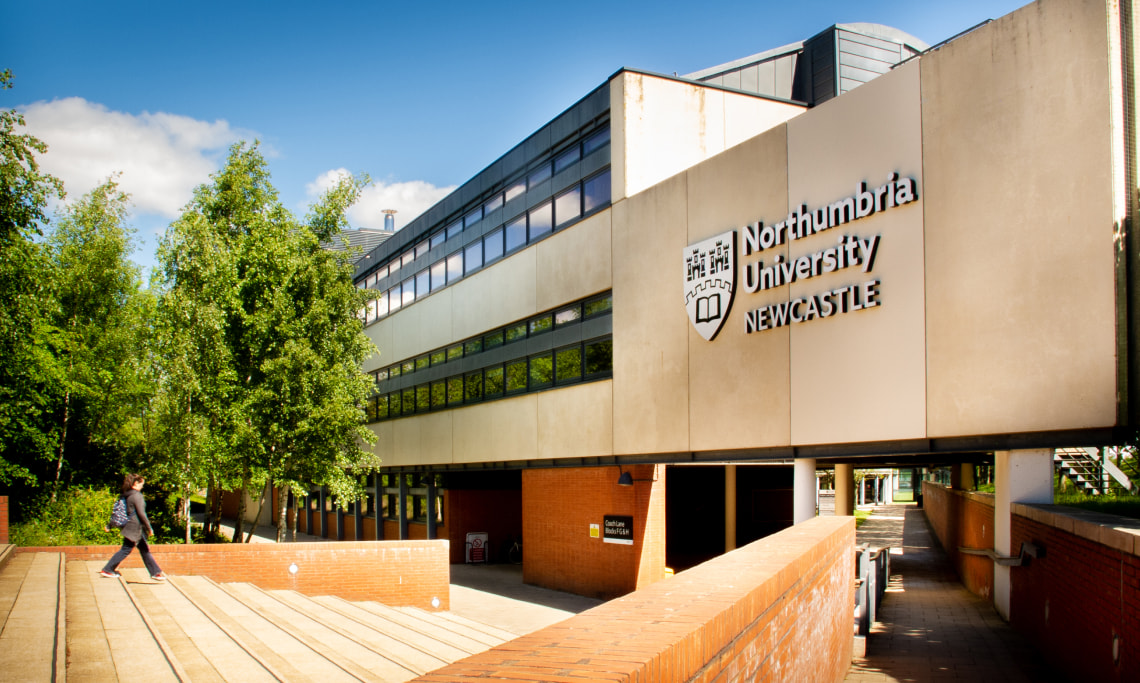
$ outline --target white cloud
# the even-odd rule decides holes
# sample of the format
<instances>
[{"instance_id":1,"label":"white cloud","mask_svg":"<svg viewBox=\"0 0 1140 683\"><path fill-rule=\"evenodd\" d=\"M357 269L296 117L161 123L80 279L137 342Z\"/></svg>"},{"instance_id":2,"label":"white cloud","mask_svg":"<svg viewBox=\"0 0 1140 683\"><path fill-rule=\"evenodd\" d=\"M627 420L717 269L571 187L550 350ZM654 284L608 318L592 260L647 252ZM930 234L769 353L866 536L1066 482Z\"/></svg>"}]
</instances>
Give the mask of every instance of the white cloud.
<instances>
[{"instance_id":1,"label":"white cloud","mask_svg":"<svg viewBox=\"0 0 1140 683\"><path fill-rule=\"evenodd\" d=\"M120 173L119 186L130 195L136 211L174 219L191 198L194 187L209 181L209 174L219 168L228 145L244 136L223 120L208 122L173 114L144 112L138 115L110 110L104 106L75 96L48 102L38 102L22 108L28 131L49 145L48 153L39 157L41 168L63 180L70 200L81 196L116 172Z\"/></svg>"},{"instance_id":2,"label":"white cloud","mask_svg":"<svg viewBox=\"0 0 1140 683\"><path fill-rule=\"evenodd\" d=\"M385 208L397 210L395 222L397 230L406 225L436 203L455 190L455 186L438 187L424 181L412 181L391 183L375 182L363 190L359 199L348 211L349 223L356 228L383 229ZM305 187L308 194L312 200L334 185L338 178L350 174L346 169L340 168L323 173Z\"/></svg>"}]
</instances>

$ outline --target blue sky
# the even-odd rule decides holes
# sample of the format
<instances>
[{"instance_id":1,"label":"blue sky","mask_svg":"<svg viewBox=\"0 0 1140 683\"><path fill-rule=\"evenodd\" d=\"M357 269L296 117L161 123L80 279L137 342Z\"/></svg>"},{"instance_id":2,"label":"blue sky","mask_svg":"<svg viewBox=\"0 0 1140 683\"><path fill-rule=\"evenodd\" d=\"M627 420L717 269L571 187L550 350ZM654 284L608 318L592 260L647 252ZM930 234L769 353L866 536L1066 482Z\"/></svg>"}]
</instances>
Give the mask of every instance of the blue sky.
<instances>
[{"instance_id":1,"label":"blue sky","mask_svg":"<svg viewBox=\"0 0 1140 683\"><path fill-rule=\"evenodd\" d=\"M302 214L329 175L340 170L368 173L376 182L350 217L357 226L381 227L380 208L399 208L398 228L623 67L683 74L809 37L834 23L873 22L895 26L933 45L987 18L997 18L1024 4L1023 0L939 3L910 1L684 2L670 0L557 3L525 2L281 2L10 2L0 13L0 67L13 70L16 87L0 94L0 107L23 110L30 130L50 145L41 165L64 180L70 197L78 197L116 170L135 203L131 222L138 231L137 263L151 267L158 236L223 159L228 145L239 139L260 139L283 202Z\"/></svg>"}]
</instances>

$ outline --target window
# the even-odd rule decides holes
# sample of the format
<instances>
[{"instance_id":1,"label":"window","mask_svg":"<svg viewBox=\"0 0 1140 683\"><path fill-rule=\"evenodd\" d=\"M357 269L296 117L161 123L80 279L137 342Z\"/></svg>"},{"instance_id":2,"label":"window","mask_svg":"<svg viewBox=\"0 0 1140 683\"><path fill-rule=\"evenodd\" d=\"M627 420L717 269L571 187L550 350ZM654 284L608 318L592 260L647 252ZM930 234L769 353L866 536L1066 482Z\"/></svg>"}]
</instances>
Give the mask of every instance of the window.
<instances>
[{"instance_id":1,"label":"window","mask_svg":"<svg viewBox=\"0 0 1140 683\"><path fill-rule=\"evenodd\" d=\"M415 359L415 367L416 371L420 371L424 370L428 368L430 364L430 357L426 355Z\"/></svg>"},{"instance_id":2,"label":"window","mask_svg":"<svg viewBox=\"0 0 1140 683\"><path fill-rule=\"evenodd\" d=\"M393 417L399 417L401 414L401 394L398 392L394 392L388 395L389 414Z\"/></svg>"},{"instance_id":3,"label":"window","mask_svg":"<svg viewBox=\"0 0 1140 683\"><path fill-rule=\"evenodd\" d=\"M482 241L476 241L465 248L464 257L465 272L470 273L481 267L483 262Z\"/></svg>"},{"instance_id":4,"label":"window","mask_svg":"<svg viewBox=\"0 0 1140 683\"><path fill-rule=\"evenodd\" d=\"M460 250L447 257L447 279L449 283L453 282L461 278L463 273L463 254Z\"/></svg>"},{"instance_id":5,"label":"window","mask_svg":"<svg viewBox=\"0 0 1140 683\"><path fill-rule=\"evenodd\" d=\"M415 401L416 399L415 410L418 412L427 412L430 408L430 385L426 384L415 386Z\"/></svg>"},{"instance_id":6,"label":"window","mask_svg":"<svg viewBox=\"0 0 1140 683\"><path fill-rule=\"evenodd\" d=\"M381 395L376 397L376 411L377 419L383 420L389 416L388 404L389 402L389 395Z\"/></svg>"},{"instance_id":7,"label":"window","mask_svg":"<svg viewBox=\"0 0 1140 683\"><path fill-rule=\"evenodd\" d=\"M452 406L462 404L464 397L464 378L461 376L450 377L446 382L447 390L447 405Z\"/></svg>"},{"instance_id":8,"label":"window","mask_svg":"<svg viewBox=\"0 0 1140 683\"><path fill-rule=\"evenodd\" d=\"M555 205L555 216L559 227L565 225L581 216L581 194L579 186L575 185L574 187L556 196L554 201Z\"/></svg>"},{"instance_id":9,"label":"window","mask_svg":"<svg viewBox=\"0 0 1140 683\"><path fill-rule=\"evenodd\" d=\"M607 170L584 181L583 186L583 194L584 198L583 209L584 213L588 214L598 208L609 203L611 199L610 172Z\"/></svg>"},{"instance_id":10,"label":"window","mask_svg":"<svg viewBox=\"0 0 1140 683\"><path fill-rule=\"evenodd\" d=\"M415 372L416 368L416 361L413 359L404 362L402 368L405 375Z\"/></svg>"},{"instance_id":11,"label":"window","mask_svg":"<svg viewBox=\"0 0 1140 683\"><path fill-rule=\"evenodd\" d=\"M405 415L409 415L414 414L416 406L416 393L414 388L407 388L402 393L402 413Z\"/></svg>"},{"instance_id":12,"label":"window","mask_svg":"<svg viewBox=\"0 0 1140 683\"><path fill-rule=\"evenodd\" d=\"M589 318L598 315L608 313L612 311L612 294L605 295L584 303L585 318Z\"/></svg>"},{"instance_id":13,"label":"window","mask_svg":"<svg viewBox=\"0 0 1140 683\"><path fill-rule=\"evenodd\" d=\"M430 270L431 290L434 291L439 289L446 285L446 260L440 260L433 264Z\"/></svg>"},{"instance_id":14,"label":"window","mask_svg":"<svg viewBox=\"0 0 1140 683\"><path fill-rule=\"evenodd\" d=\"M484 349L488 350L504 345L504 332L500 330L484 336L483 341L483 345Z\"/></svg>"},{"instance_id":15,"label":"window","mask_svg":"<svg viewBox=\"0 0 1140 683\"><path fill-rule=\"evenodd\" d=\"M502 194L497 194L484 203L483 208L484 216L502 207L504 202Z\"/></svg>"},{"instance_id":16,"label":"window","mask_svg":"<svg viewBox=\"0 0 1140 683\"><path fill-rule=\"evenodd\" d=\"M464 346L464 355L469 356L481 352L483 348L483 339L474 339L466 342Z\"/></svg>"},{"instance_id":17,"label":"window","mask_svg":"<svg viewBox=\"0 0 1140 683\"><path fill-rule=\"evenodd\" d=\"M419 243L415 246L414 257L418 258L427 253L429 246L429 242L425 240Z\"/></svg>"},{"instance_id":18,"label":"window","mask_svg":"<svg viewBox=\"0 0 1140 683\"><path fill-rule=\"evenodd\" d=\"M553 372L552 355L548 353L538 356L534 356L529 359L529 389L533 390L548 387L553 384Z\"/></svg>"},{"instance_id":19,"label":"window","mask_svg":"<svg viewBox=\"0 0 1140 683\"><path fill-rule=\"evenodd\" d=\"M430 293L430 283L429 270L425 268L416 275L416 283L415 290L417 294L417 298L422 298L426 296Z\"/></svg>"},{"instance_id":20,"label":"window","mask_svg":"<svg viewBox=\"0 0 1140 683\"><path fill-rule=\"evenodd\" d=\"M496 398L501 397L504 393L504 370L503 365L486 370L485 376L484 395L488 398Z\"/></svg>"},{"instance_id":21,"label":"window","mask_svg":"<svg viewBox=\"0 0 1140 683\"><path fill-rule=\"evenodd\" d=\"M605 375L612 373L612 339L606 339L585 344L585 374L587 378Z\"/></svg>"},{"instance_id":22,"label":"window","mask_svg":"<svg viewBox=\"0 0 1140 683\"><path fill-rule=\"evenodd\" d=\"M431 398L431 409L433 410L445 407L447 402L446 384L442 381L437 381L430 384Z\"/></svg>"},{"instance_id":23,"label":"window","mask_svg":"<svg viewBox=\"0 0 1140 683\"><path fill-rule=\"evenodd\" d=\"M446 352L448 362L462 358L464 349L463 345L459 344L448 348Z\"/></svg>"},{"instance_id":24,"label":"window","mask_svg":"<svg viewBox=\"0 0 1140 683\"><path fill-rule=\"evenodd\" d=\"M582 348L576 345L571 347L560 349L555 352L555 384L564 384L579 381L582 376Z\"/></svg>"},{"instance_id":25,"label":"window","mask_svg":"<svg viewBox=\"0 0 1140 683\"><path fill-rule=\"evenodd\" d=\"M430 247L433 248L441 244L443 244L446 239L446 230L440 230L431 236L430 241Z\"/></svg>"},{"instance_id":26,"label":"window","mask_svg":"<svg viewBox=\"0 0 1140 683\"><path fill-rule=\"evenodd\" d=\"M402 306L401 285L398 284L388 290L388 298L391 312L395 312Z\"/></svg>"},{"instance_id":27,"label":"window","mask_svg":"<svg viewBox=\"0 0 1140 683\"><path fill-rule=\"evenodd\" d=\"M414 253L410 250L403 253L401 257L400 263L401 267L409 265L414 259Z\"/></svg>"},{"instance_id":28,"label":"window","mask_svg":"<svg viewBox=\"0 0 1140 683\"><path fill-rule=\"evenodd\" d=\"M470 227L481 220L483 216L482 211L482 207L478 207L465 215L463 219L464 229Z\"/></svg>"},{"instance_id":29,"label":"window","mask_svg":"<svg viewBox=\"0 0 1140 683\"><path fill-rule=\"evenodd\" d=\"M575 305L558 311L554 315L554 323L556 327L575 322L580 320L582 316L581 311L581 305Z\"/></svg>"},{"instance_id":30,"label":"window","mask_svg":"<svg viewBox=\"0 0 1140 683\"><path fill-rule=\"evenodd\" d=\"M526 244L527 238L526 216L524 215L513 220L506 225L506 244L505 249L508 253Z\"/></svg>"},{"instance_id":31,"label":"window","mask_svg":"<svg viewBox=\"0 0 1140 683\"><path fill-rule=\"evenodd\" d=\"M531 320L529 323L529 331L531 336L543 333L549 331L553 328L553 316L547 315Z\"/></svg>"},{"instance_id":32,"label":"window","mask_svg":"<svg viewBox=\"0 0 1140 683\"><path fill-rule=\"evenodd\" d=\"M389 296L387 292L382 292L376 302L377 317L381 317L386 316L389 312Z\"/></svg>"},{"instance_id":33,"label":"window","mask_svg":"<svg viewBox=\"0 0 1140 683\"><path fill-rule=\"evenodd\" d=\"M446 362L447 358L446 352L443 350L439 350L430 354L430 364L433 366L440 365Z\"/></svg>"},{"instance_id":34,"label":"window","mask_svg":"<svg viewBox=\"0 0 1140 683\"><path fill-rule=\"evenodd\" d=\"M483 385L483 371L476 371L466 375L464 379L464 399L466 403L478 402L482 399Z\"/></svg>"},{"instance_id":35,"label":"window","mask_svg":"<svg viewBox=\"0 0 1140 683\"><path fill-rule=\"evenodd\" d=\"M415 296L415 286L414 277L410 277L402 282L402 291L403 305L406 306L414 302Z\"/></svg>"},{"instance_id":36,"label":"window","mask_svg":"<svg viewBox=\"0 0 1140 683\"><path fill-rule=\"evenodd\" d=\"M526 359L508 362L505 367L506 385L506 393L510 394L524 392L527 388L527 376L528 372Z\"/></svg>"},{"instance_id":37,"label":"window","mask_svg":"<svg viewBox=\"0 0 1140 683\"><path fill-rule=\"evenodd\" d=\"M533 189L539 184L550 178L551 174L551 165L549 161L531 171L527 179L527 185L528 189Z\"/></svg>"},{"instance_id":38,"label":"window","mask_svg":"<svg viewBox=\"0 0 1140 683\"><path fill-rule=\"evenodd\" d=\"M393 378L401 376L401 365L397 364L388 368L389 376Z\"/></svg>"},{"instance_id":39,"label":"window","mask_svg":"<svg viewBox=\"0 0 1140 683\"><path fill-rule=\"evenodd\" d=\"M580 149L578 145L574 146L555 157L554 162L554 173L556 174L567 168L578 161L580 157Z\"/></svg>"},{"instance_id":40,"label":"window","mask_svg":"<svg viewBox=\"0 0 1140 683\"><path fill-rule=\"evenodd\" d=\"M529 239L532 241L551 231L552 227L552 207L551 202L546 202L528 211L529 227Z\"/></svg>"},{"instance_id":41,"label":"window","mask_svg":"<svg viewBox=\"0 0 1140 683\"><path fill-rule=\"evenodd\" d=\"M588 155L604 146L610 142L610 130L608 126L603 129L587 137L583 142L583 155Z\"/></svg>"},{"instance_id":42,"label":"window","mask_svg":"<svg viewBox=\"0 0 1140 683\"><path fill-rule=\"evenodd\" d=\"M497 229L485 237L483 242L484 260L488 264L501 257L503 253L503 229Z\"/></svg>"},{"instance_id":43,"label":"window","mask_svg":"<svg viewBox=\"0 0 1140 683\"><path fill-rule=\"evenodd\" d=\"M463 224L461 220L457 220L446 228L446 238L449 239L461 233L463 229Z\"/></svg>"},{"instance_id":44,"label":"window","mask_svg":"<svg viewBox=\"0 0 1140 683\"><path fill-rule=\"evenodd\" d=\"M519 323L506 328L505 333L505 340L507 344L518 340L525 339L527 331L527 323Z\"/></svg>"},{"instance_id":45,"label":"window","mask_svg":"<svg viewBox=\"0 0 1140 683\"><path fill-rule=\"evenodd\" d=\"M505 189L504 195L505 201L508 202L517 197L522 195L526 190L526 183L525 178L519 178Z\"/></svg>"}]
</instances>

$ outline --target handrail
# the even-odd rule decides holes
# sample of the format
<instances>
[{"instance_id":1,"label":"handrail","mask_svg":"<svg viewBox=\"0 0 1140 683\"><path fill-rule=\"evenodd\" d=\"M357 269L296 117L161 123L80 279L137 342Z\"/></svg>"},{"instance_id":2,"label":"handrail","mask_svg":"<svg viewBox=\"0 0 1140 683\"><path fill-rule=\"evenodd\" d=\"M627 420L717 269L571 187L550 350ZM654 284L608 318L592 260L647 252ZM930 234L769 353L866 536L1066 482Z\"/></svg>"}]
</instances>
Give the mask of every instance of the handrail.
<instances>
[{"instance_id":1,"label":"handrail","mask_svg":"<svg viewBox=\"0 0 1140 683\"><path fill-rule=\"evenodd\" d=\"M1018 555L1012 556L1004 556L997 553L993 548L971 548L959 547L958 551L964 554L989 557L996 564L1002 566L1024 566L1028 564L1029 558L1045 558L1045 548L1029 542L1023 542Z\"/></svg>"}]
</instances>

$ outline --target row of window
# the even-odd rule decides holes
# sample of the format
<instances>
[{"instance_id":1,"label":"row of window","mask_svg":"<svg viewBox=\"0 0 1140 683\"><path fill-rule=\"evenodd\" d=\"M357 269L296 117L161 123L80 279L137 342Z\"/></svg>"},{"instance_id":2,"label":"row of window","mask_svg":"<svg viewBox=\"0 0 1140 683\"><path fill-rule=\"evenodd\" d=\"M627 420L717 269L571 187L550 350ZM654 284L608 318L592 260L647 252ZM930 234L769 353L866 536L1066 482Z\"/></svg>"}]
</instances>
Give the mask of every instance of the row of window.
<instances>
[{"instance_id":1,"label":"row of window","mask_svg":"<svg viewBox=\"0 0 1140 683\"><path fill-rule=\"evenodd\" d=\"M372 373L377 383L396 377L467 357L517 341L536 336L567 325L612 312L612 292L573 303L553 311L541 314L443 348L437 349L427 354L380 369Z\"/></svg>"},{"instance_id":2,"label":"row of window","mask_svg":"<svg viewBox=\"0 0 1140 683\"><path fill-rule=\"evenodd\" d=\"M610 200L610 173L608 169L581 182L508 222L485 236L456 251L381 293L379 298L369 302L362 315L366 324L372 323L485 266L608 204Z\"/></svg>"},{"instance_id":3,"label":"row of window","mask_svg":"<svg viewBox=\"0 0 1140 683\"><path fill-rule=\"evenodd\" d=\"M604 379L612 376L612 337L588 341L431 382L371 397L366 404L367 420L371 422L467 405L580 382Z\"/></svg>"},{"instance_id":4,"label":"row of window","mask_svg":"<svg viewBox=\"0 0 1140 683\"><path fill-rule=\"evenodd\" d=\"M450 239L502 207L511 200L570 166L584 157L608 144L611 139L608 125L556 156L543 162L459 218L390 260L368 275L362 285L373 289L378 281L397 271L428 252L432 248ZM572 220L568 206L566 211L563 222ZM607 183L605 202L609 201L609 191ZM589 213L588 207L582 213Z\"/></svg>"},{"instance_id":5,"label":"row of window","mask_svg":"<svg viewBox=\"0 0 1140 683\"><path fill-rule=\"evenodd\" d=\"M405 477L408 494L406 499L407 513L410 522L426 523L429 507L426 484L423 480L426 476L432 476L436 485L436 497L435 512L437 524L444 524L444 500L446 492L442 485L442 477L438 475L415 475L409 474L376 475L380 478L379 510L377 506L376 489L368 486L372 479L369 475L363 483L366 489L364 497L357 501L350 501L345 508L345 514L354 515L359 511L362 516L369 517L378 516L382 519L391 520L399 520L399 477ZM320 511L320 498L318 492L312 491L306 499L307 509L316 512ZM335 496L325 496L324 512L329 513L339 510L339 505ZM290 492L290 507L295 507L295 502Z\"/></svg>"}]
</instances>

